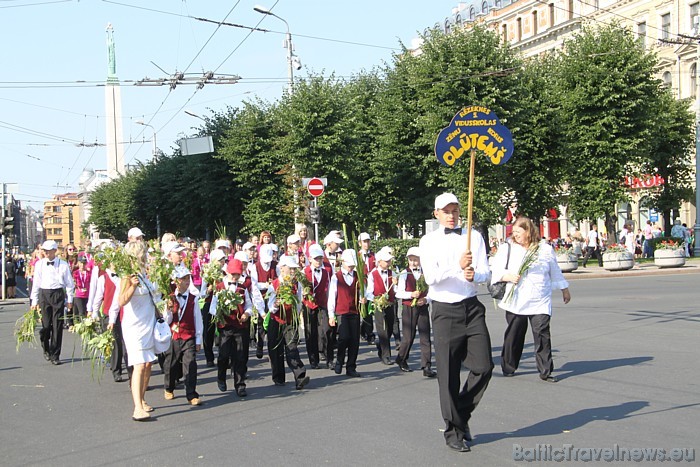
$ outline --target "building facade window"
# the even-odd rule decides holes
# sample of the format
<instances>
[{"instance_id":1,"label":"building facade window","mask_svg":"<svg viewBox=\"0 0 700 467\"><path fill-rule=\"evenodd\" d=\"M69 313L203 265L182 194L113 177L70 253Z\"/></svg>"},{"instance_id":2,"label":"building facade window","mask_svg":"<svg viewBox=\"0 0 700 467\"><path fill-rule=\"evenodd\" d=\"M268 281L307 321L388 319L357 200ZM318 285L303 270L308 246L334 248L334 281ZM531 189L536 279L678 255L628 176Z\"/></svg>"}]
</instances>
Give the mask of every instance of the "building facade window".
<instances>
[{"instance_id":1,"label":"building facade window","mask_svg":"<svg viewBox=\"0 0 700 467\"><path fill-rule=\"evenodd\" d=\"M537 10L534 10L532 13L533 29L532 27L533 32L533 36L538 34L538 14Z\"/></svg>"},{"instance_id":2,"label":"building facade window","mask_svg":"<svg viewBox=\"0 0 700 467\"><path fill-rule=\"evenodd\" d=\"M451 24L449 20L450 19L446 19L444 25L444 30L446 34L450 34L451 30Z\"/></svg>"},{"instance_id":3,"label":"building facade window","mask_svg":"<svg viewBox=\"0 0 700 467\"><path fill-rule=\"evenodd\" d=\"M643 47L646 48L646 47L647 26L646 22L641 22L637 24L637 35L638 39Z\"/></svg>"},{"instance_id":4,"label":"building facade window","mask_svg":"<svg viewBox=\"0 0 700 467\"><path fill-rule=\"evenodd\" d=\"M689 5L690 13L690 24L689 26L691 31L695 34L699 33L700 25L696 24L698 20L698 16L700 12L700 3L698 2Z\"/></svg>"},{"instance_id":5,"label":"building facade window","mask_svg":"<svg viewBox=\"0 0 700 467\"><path fill-rule=\"evenodd\" d=\"M504 24L502 26L502 36L503 42L504 44L508 42L508 35L507 26L508 25Z\"/></svg>"},{"instance_id":6,"label":"building facade window","mask_svg":"<svg viewBox=\"0 0 700 467\"><path fill-rule=\"evenodd\" d=\"M496 7L500 8L501 6L501 0L495 0L495 2L494 3Z\"/></svg>"},{"instance_id":7,"label":"building facade window","mask_svg":"<svg viewBox=\"0 0 700 467\"><path fill-rule=\"evenodd\" d=\"M462 24L462 19L461 14L457 14L455 18L455 23L457 26L461 26Z\"/></svg>"},{"instance_id":8,"label":"building facade window","mask_svg":"<svg viewBox=\"0 0 700 467\"><path fill-rule=\"evenodd\" d=\"M522 18L517 18L516 23L516 41L519 42L522 40Z\"/></svg>"},{"instance_id":9,"label":"building facade window","mask_svg":"<svg viewBox=\"0 0 700 467\"><path fill-rule=\"evenodd\" d=\"M670 88L672 85L672 77L671 73L667 71L668 72L664 72L662 76L663 84L665 87Z\"/></svg>"},{"instance_id":10,"label":"building facade window","mask_svg":"<svg viewBox=\"0 0 700 467\"><path fill-rule=\"evenodd\" d=\"M484 2L483 0L481 8L481 12L484 14L488 14L489 6L488 8L488 4L485 0Z\"/></svg>"},{"instance_id":11,"label":"building facade window","mask_svg":"<svg viewBox=\"0 0 700 467\"><path fill-rule=\"evenodd\" d=\"M696 98L697 75L697 66L698 65L694 64L690 66L690 96L694 98L695 96Z\"/></svg>"},{"instance_id":12,"label":"building facade window","mask_svg":"<svg viewBox=\"0 0 700 467\"><path fill-rule=\"evenodd\" d=\"M574 0L568 0L568 19L571 20L574 18Z\"/></svg>"},{"instance_id":13,"label":"building facade window","mask_svg":"<svg viewBox=\"0 0 700 467\"><path fill-rule=\"evenodd\" d=\"M661 39L665 40L669 39L670 35L671 25L671 17L670 13L667 13L661 16Z\"/></svg>"},{"instance_id":14,"label":"building facade window","mask_svg":"<svg viewBox=\"0 0 700 467\"><path fill-rule=\"evenodd\" d=\"M475 19L475 10L473 6L471 6L469 12L469 20L472 21Z\"/></svg>"}]
</instances>

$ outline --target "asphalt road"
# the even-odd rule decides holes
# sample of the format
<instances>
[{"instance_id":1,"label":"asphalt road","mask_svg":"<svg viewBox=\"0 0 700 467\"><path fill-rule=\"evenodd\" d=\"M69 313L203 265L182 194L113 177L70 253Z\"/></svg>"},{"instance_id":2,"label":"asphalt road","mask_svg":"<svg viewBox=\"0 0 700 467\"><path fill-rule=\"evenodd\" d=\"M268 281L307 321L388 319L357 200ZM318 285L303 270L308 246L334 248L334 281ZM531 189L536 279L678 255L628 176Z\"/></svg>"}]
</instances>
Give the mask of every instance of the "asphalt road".
<instances>
[{"instance_id":1,"label":"asphalt road","mask_svg":"<svg viewBox=\"0 0 700 467\"><path fill-rule=\"evenodd\" d=\"M700 448L700 379L697 362L700 309L697 274L580 280L571 282L572 302L564 307L557 291L552 329L557 385L539 381L529 336L519 372L512 378L501 377L498 365L505 319L487 295L481 297L488 308L496 372L470 424L474 438L472 453L454 453L444 446L436 380L425 379L420 371L404 374L394 367L382 366L368 345L362 345L358 369L365 377L351 380L327 370L308 370L312 381L304 391L295 391L289 369L287 387L273 387L267 360L250 359L249 397L243 401L231 392L223 394L217 390L214 369L205 368L200 355L199 390L205 405L190 408L181 389L172 401L163 400L162 374L155 372L146 400L156 408L153 422L138 423L131 421L132 405L127 383L113 383L107 374L101 385L91 380L89 363L77 361L56 367L45 362L39 349L24 348L16 354L12 331L15 320L26 310L27 304L0 302L0 439L3 465L262 465L456 465L499 466L524 464L513 460L514 445L531 449L546 443L557 449L569 443L581 448ZM63 358L70 358L73 346L72 334L64 334ZM409 364L417 370L419 352L415 343Z\"/></svg>"}]
</instances>

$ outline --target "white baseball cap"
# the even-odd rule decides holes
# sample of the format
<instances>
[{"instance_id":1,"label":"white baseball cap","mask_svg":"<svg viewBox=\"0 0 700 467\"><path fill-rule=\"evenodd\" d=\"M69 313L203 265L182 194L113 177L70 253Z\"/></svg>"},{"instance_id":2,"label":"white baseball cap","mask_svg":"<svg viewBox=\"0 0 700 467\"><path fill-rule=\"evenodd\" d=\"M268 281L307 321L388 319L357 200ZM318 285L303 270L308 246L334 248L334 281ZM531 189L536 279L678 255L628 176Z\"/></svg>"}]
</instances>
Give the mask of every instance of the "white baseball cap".
<instances>
[{"instance_id":1,"label":"white baseball cap","mask_svg":"<svg viewBox=\"0 0 700 467\"><path fill-rule=\"evenodd\" d=\"M320 256L322 257L324 256L324 252L321 246L317 244L312 244L309 248L309 255L311 258L315 258Z\"/></svg>"},{"instance_id":2,"label":"white baseball cap","mask_svg":"<svg viewBox=\"0 0 700 467\"><path fill-rule=\"evenodd\" d=\"M460 204L457 198L454 194L450 193L443 193L435 198L434 207L436 209L442 209L448 205L453 203Z\"/></svg>"},{"instance_id":3,"label":"white baseball cap","mask_svg":"<svg viewBox=\"0 0 700 467\"><path fill-rule=\"evenodd\" d=\"M220 239L215 241L215 249L221 248L223 247L231 249L230 248L231 246L229 241L224 239Z\"/></svg>"},{"instance_id":4,"label":"white baseball cap","mask_svg":"<svg viewBox=\"0 0 700 467\"><path fill-rule=\"evenodd\" d=\"M297 268L299 267L298 258L296 255L292 256L288 255L283 255L280 260L280 264L279 262L280 267L282 266L286 266L292 268Z\"/></svg>"},{"instance_id":5,"label":"white baseball cap","mask_svg":"<svg viewBox=\"0 0 700 467\"><path fill-rule=\"evenodd\" d=\"M273 248L271 244L264 244L260 246L259 255L260 262L267 263L271 262L273 258Z\"/></svg>"},{"instance_id":6,"label":"white baseball cap","mask_svg":"<svg viewBox=\"0 0 700 467\"><path fill-rule=\"evenodd\" d=\"M361 241L369 240L371 239L370 235L366 232L361 232L358 238L358 241L363 242Z\"/></svg>"},{"instance_id":7,"label":"white baseball cap","mask_svg":"<svg viewBox=\"0 0 700 467\"><path fill-rule=\"evenodd\" d=\"M296 234L293 234L287 237L287 244L293 244L301 241L301 240L300 236Z\"/></svg>"},{"instance_id":8,"label":"white baseball cap","mask_svg":"<svg viewBox=\"0 0 700 467\"><path fill-rule=\"evenodd\" d=\"M420 249L417 247L410 247L407 252L406 254L407 258L409 256L413 256L420 257Z\"/></svg>"},{"instance_id":9,"label":"white baseball cap","mask_svg":"<svg viewBox=\"0 0 700 467\"><path fill-rule=\"evenodd\" d=\"M351 266L357 266L357 258L356 253L354 249L347 249L343 251L341 256L342 260L346 265Z\"/></svg>"},{"instance_id":10,"label":"white baseball cap","mask_svg":"<svg viewBox=\"0 0 700 467\"><path fill-rule=\"evenodd\" d=\"M394 257L389 250L381 249L376 255L376 259L379 261L391 261Z\"/></svg>"},{"instance_id":11,"label":"white baseball cap","mask_svg":"<svg viewBox=\"0 0 700 467\"><path fill-rule=\"evenodd\" d=\"M324 245L331 243L341 244L343 243L343 239L333 232L331 232L325 237L323 241Z\"/></svg>"},{"instance_id":12,"label":"white baseball cap","mask_svg":"<svg viewBox=\"0 0 700 467\"><path fill-rule=\"evenodd\" d=\"M256 245L250 242L247 242L242 246L242 250L246 251L251 249L252 248L256 246Z\"/></svg>"},{"instance_id":13,"label":"white baseball cap","mask_svg":"<svg viewBox=\"0 0 700 467\"><path fill-rule=\"evenodd\" d=\"M210 255L210 260L213 261L219 261L226 258L226 253L219 249L215 249L217 250L212 251Z\"/></svg>"},{"instance_id":14,"label":"white baseball cap","mask_svg":"<svg viewBox=\"0 0 700 467\"><path fill-rule=\"evenodd\" d=\"M44 250L50 251L51 250L57 250L58 246L57 242L53 240L48 240L42 243L41 249Z\"/></svg>"},{"instance_id":15,"label":"white baseball cap","mask_svg":"<svg viewBox=\"0 0 700 467\"><path fill-rule=\"evenodd\" d=\"M168 255L173 252L180 252L186 249L185 248L185 247L179 244L178 242L174 241L171 241L163 243L162 248L163 253L167 256Z\"/></svg>"},{"instance_id":16,"label":"white baseball cap","mask_svg":"<svg viewBox=\"0 0 700 467\"><path fill-rule=\"evenodd\" d=\"M248 255L245 251L239 251L234 254L234 259L243 262L249 262Z\"/></svg>"},{"instance_id":17,"label":"white baseball cap","mask_svg":"<svg viewBox=\"0 0 700 467\"><path fill-rule=\"evenodd\" d=\"M129 230L127 235L129 238L134 237L134 238L137 237L144 236L143 232L137 227L134 227Z\"/></svg>"},{"instance_id":18,"label":"white baseball cap","mask_svg":"<svg viewBox=\"0 0 700 467\"><path fill-rule=\"evenodd\" d=\"M172 274L173 278L182 278L192 274L191 273L190 271L186 266L182 265L177 265L179 266L176 266Z\"/></svg>"}]
</instances>

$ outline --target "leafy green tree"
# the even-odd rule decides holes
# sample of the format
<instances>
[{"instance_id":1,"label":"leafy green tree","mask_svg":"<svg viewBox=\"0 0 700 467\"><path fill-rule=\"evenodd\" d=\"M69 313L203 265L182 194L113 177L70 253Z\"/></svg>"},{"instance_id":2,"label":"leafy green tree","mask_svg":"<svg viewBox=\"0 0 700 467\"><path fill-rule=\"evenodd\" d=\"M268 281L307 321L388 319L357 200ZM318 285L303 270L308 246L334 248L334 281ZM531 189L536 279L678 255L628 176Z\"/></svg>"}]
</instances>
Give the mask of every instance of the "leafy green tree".
<instances>
[{"instance_id":1,"label":"leafy green tree","mask_svg":"<svg viewBox=\"0 0 700 467\"><path fill-rule=\"evenodd\" d=\"M566 154L569 191L569 205L574 216L580 219L604 218L608 232L615 232L614 220L616 203L629 198L622 181L629 170L639 166L641 153L645 151L650 126L654 120L652 101L659 85L654 75L657 62L653 53L646 51L630 31L614 23L594 29L589 27L583 29L582 33L567 41L555 67L556 94L561 118L558 122L565 137L562 146Z\"/></svg>"},{"instance_id":2,"label":"leafy green tree","mask_svg":"<svg viewBox=\"0 0 700 467\"><path fill-rule=\"evenodd\" d=\"M128 230L138 223L136 200L134 195L139 183L139 171L128 173L108 183L101 185L90 194L91 211L89 222L96 225L100 231L102 236L116 239L122 241L126 241Z\"/></svg>"}]
</instances>

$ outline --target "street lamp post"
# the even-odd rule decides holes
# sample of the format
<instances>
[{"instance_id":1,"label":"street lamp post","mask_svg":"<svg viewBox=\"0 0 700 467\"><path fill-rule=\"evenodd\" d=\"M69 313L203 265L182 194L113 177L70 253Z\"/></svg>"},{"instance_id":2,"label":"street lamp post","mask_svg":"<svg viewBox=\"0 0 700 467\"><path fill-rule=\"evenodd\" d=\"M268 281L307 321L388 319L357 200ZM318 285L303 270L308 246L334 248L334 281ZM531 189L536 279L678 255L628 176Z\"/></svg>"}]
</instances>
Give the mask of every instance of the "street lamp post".
<instances>
[{"instance_id":1,"label":"street lamp post","mask_svg":"<svg viewBox=\"0 0 700 467\"><path fill-rule=\"evenodd\" d=\"M697 52L696 65L696 132L695 181L696 200L695 198L696 218L694 228L694 244L693 257L700 257L700 78L699 74L700 70L700 40L696 48ZM695 31L698 31L697 17L696 19Z\"/></svg>"},{"instance_id":2,"label":"street lamp post","mask_svg":"<svg viewBox=\"0 0 700 467\"><path fill-rule=\"evenodd\" d=\"M152 153L155 161L156 160L158 159L157 141L156 138L156 132L155 128L151 125L146 123L143 121L139 120L134 123L144 126L152 128L153 134L152 140L153 144Z\"/></svg>"},{"instance_id":3,"label":"street lamp post","mask_svg":"<svg viewBox=\"0 0 700 467\"><path fill-rule=\"evenodd\" d=\"M256 4L254 11L264 15L272 16L284 22L287 31L285 43L284 45L287 50L288 82L288 92L290 96L293 94L293 75L295 66L301 69L301 65L297 57L293 54L292 38L288 22L268 9ZM293 194L293 202L294 206L293 211L295 227L298 225L299 210L298 205L298 188L296 180L296 168L294 164L292 166Z\"/></svg>"}]
</instances>

